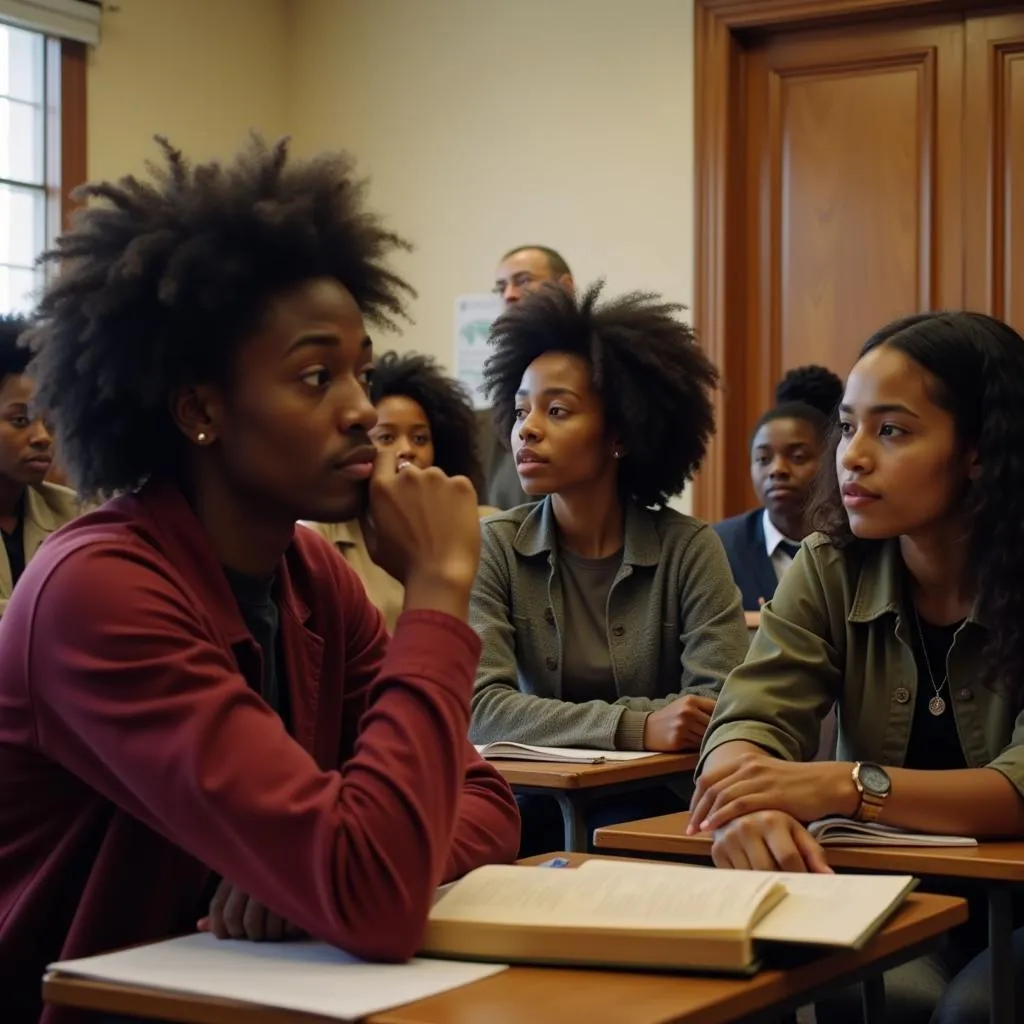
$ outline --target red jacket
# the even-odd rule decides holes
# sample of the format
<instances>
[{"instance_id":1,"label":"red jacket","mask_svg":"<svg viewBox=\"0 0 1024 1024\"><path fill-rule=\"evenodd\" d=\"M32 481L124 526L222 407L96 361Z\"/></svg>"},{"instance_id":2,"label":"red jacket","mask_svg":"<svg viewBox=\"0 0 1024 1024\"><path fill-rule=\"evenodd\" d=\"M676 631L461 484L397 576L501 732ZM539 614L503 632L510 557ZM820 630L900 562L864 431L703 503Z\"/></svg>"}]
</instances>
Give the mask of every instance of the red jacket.
<instances>
[{"instance_id":1,"label":"red jacket","mask_svg":"<svg viewBox=\"0 0 1024 1024\"><path fill-rule=\"evenodd\" d=\"M210 895L213 871L315 936L365 958L400 961L416 951L436 885L484 863L514 859L520 834L516 804L502 778L476 755L466 737L479 640L467 625L441 613L422 611L403 614L392 641L354 574L320 536L299 527L279 569L280 627L294 738L244 678L259 678L259 656L207 536L178 490L152 483L139 494L118 499L53 535L29 565L0 624L0 1017L15 1024L39 1019L41 975L47 963L192 931ZM50 1006L42 1015L49 1024L77 1020L79 1015Z\"/></svg>"}]
</instances>

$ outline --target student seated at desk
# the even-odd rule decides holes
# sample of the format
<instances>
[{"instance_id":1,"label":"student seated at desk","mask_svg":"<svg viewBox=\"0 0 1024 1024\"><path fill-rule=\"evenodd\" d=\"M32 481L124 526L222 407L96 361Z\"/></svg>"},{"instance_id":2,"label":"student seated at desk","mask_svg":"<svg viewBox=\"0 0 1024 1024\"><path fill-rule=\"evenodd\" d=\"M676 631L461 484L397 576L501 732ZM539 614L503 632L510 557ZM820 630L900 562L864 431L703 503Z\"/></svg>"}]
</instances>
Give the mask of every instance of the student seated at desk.
<instances>
[{"instance_id":1,"label":"student seated at desk","mask_svg":"<svg viewBox=\"0 0 1024 1024\"><path fill-rule=\"evenodd\" d=\"M710 527L663 506L698 469L713 427L712 393L718 375L676 314L679 308L650 295L631 295L599 305L599 284L577 298L551 285L505 312L494 325L484 379L499 422L508 430L524 490L543 501L498 514L484 521L481 563L471 600L471 621L484 643L473 699L471 737L476 744L499 740L603 749L670 751L697 749L723 679L744 657L749 642L738 597L720 541ZM632 817L680 805L664 786L654 789L650 803L631 796ZM524 851L530 824L524 822Z\"/></svg>"},{"instance_id":2,"label":"student seated at desk","mask_svg":"<svg viewBox=\"0 0 1024 1024\"><path fill-rule=\"evenodd\" d=\"M379 450L393 454L399 465L409 464L425 469L435 465L448 476L465 476L480 495L485 483L476 438L476 418L468 391L462 383L445 376L429 356L386 352L375 363L370 380L370 396L377 412L377 422L369 435ZM384 616L389 631L393 631L403 607L404 595L402 585L371 559L361 525L356 519L347 522L307 524L333 543L363 581L368 595ZM480 505L477 512L482 517L497 511L494 507Z\"/></svg>"},{"instance_id":3,"label":"student seated at desk","mask_svg":"<svg viewBox=\"0 0 1024 1024\"><path fill-rule=\"evenodd\" d=\"M25 319L14 316L0 316L0 528L3 534L3 545L0 549L0 617L4 612L14 587L43 541L52 533L79 514L78 501L73 491L45 480L52 465L52 438L44 420L33 408L34 384L26 373L31 353L17 342L27 326Z\"/></svg>"},{"instance_id":4,"label":"student seated at desk","mask_svg":"<svg viewBox=\"0 0 1024 1024\"><path fill-rule=\"evenodd\" d=\"M790 371L776 389L776 406L763 414L754 428L750 448L752 485L764 506L716 524L714 528L722 540L734 578L741 591L744 611L755 612L773 595L778 581L791 564L804 538L812 531L807 516L811 487L825 448L827 427L842 396L842 380L823 367L809 366Z\"/></svg>"},{"instance_id":5,"label":"student seated at desk","mask_svg":"<svg viewBox=\"0 0 1024 1024\"><path fill-rule=\"evenodd\" d=\"M762 616L749 657L727 680L704 742L691 826L713 831L715 864L732 868L825 870L823 854L803 825L829 815L855 816L910 830L978 837L1024 838L1024 406L1024 339L1000 321L976 313L934 313L909 317L886 326L867 342L848 380L836 423L834 461L823 467L821 500L814 517L823 532L808 539ZM886 974L887 1020L904 1024L975 1024L989 1019L984 906L966 929L955 932L942 952ZM838 762L812 764L821 719L834 703L839 709ZM855 993L833 999L817 1018L830 1024L861 1019ZM1017 933L1017 977L1024 975L1024 933ZM1024 988L1018 985L1016 1019L1024 1019Z\"/></svg>"},{"instance_id":6,"label":"student seated at desk","mask_svg":"<svg viewBox=\"0 0 1024 1024\"><path fill-rule=\"evenodd\" d=\"M20 1023L40 1019L40 980L46 963L173 936L202 926L220 936L272 938L302 930L368 959L401 960L416 951L437 884L487 862L512 860L519 834L516 804L499 773L478 758L465 738L479 641L465 621L480 548L476 496L469 481L379 458L368 437L377 417L365 391L373 354L364 319L381 326L402 313L406 288L384 261L401 242L365 209L347 157L330 155L292 166L284 145L253 144L234 164L192 166L164 142L166 167L152 185L131 177L81 190L90 203L50 259L60 261L32 331L40 402L54 415L63 456L85 495L121 494L54 537L28 566L0 627L0 1017ZM377 524L375 558L405 584L405 610L392 641L354 574L320 536L294 526L297 519L349 520L368 505ZM53 1006L42 1015L47 1024L80 1019Z\"/></svg>"}]
</instances>

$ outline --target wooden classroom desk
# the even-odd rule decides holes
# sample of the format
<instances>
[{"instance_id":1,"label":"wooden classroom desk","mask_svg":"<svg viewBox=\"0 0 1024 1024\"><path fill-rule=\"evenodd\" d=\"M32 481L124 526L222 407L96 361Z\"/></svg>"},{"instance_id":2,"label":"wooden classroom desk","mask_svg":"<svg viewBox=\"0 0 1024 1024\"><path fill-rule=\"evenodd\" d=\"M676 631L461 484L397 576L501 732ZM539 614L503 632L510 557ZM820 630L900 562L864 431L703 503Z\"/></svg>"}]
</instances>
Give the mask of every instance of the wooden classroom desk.
<instances>
[{"instance_id":1,"label":"wooden classroom desk","mask_svg":"<svg viewBox=\"0 0 1024 1024\"><path fill-rule=\"evenodd\" d=\"M989 908L989 945L991 953L991 1024L1014 1024L1014 981L1012 957L1012 888L1024 884L1024 842L982 842L973 847L911 847L829 846L824 848L828 863L835 868L873 872L908 874L923 877L978 882L986 891ZM690 814L678 813L605 827L595 831L595 845L602 850L617 850L695 860L710 858L711 837L685 835Z\"/></svg>"},{"instance_id":2,"label":"wooden classroom desk","mask_svg":"<svg viewBox=\"0 0 1024 1024\"><path fill-rule=\"evenodd\" d=\"M967 919L966 901L953 897L913 894L862 950L803 955L794 965L766 968L749 980L624 972L517 967L450 992L368 1017L367 1024L568 1024L577 1020L595 1024L619 1024L626 1018L633 1024L771 1024L836 987L861 982L932 949L944 933ZM45 1002L106 1013L191 1024L328 1024L328 1018L251 1006L234 1002L83 980L51 972L44 980L43 991ZM878 1007L868 1001L865 1008L867 1024L875 1024ZM586 855L564 854L575 864L584 862Z\"/></svg>"},{"instance_id":3,"label":"wooden classroom desk","mask_svg":"<svg viewBox=\"0 0 1024 1024\"><path fill-rule=\"evenodd\" d=\"M760 611L745 611L744 614L747 628L753 632L759 628L760 622Z\"/></svg>"},{"instance_id":4,"label":"wooden classroom desk","mask_svg":"<svg viewBox=\"0 0 1024 1024\"><path fill-rule=\"evenodd\" d=\"M595 798L615 795L648 786L652 780L672 775L692 774L699 758L695 754L658 754L631 761L612 761L601 764L569 764L554 762L536 762L516 760L490 760L517 794L544 794L555 799L561 811L564 828L564 847L570 851L586 852L588 841L585 814L588 804Z\"/></svg>"}]
</instances>

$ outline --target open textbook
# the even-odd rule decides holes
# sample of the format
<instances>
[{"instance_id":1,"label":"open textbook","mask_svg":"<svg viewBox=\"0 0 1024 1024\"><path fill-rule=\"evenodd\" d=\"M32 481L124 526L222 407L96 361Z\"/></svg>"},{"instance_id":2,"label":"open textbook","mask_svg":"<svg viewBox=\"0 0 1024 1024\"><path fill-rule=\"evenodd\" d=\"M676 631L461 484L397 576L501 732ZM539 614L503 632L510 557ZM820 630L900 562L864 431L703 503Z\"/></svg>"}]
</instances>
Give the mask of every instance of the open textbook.
<instances>
[{"instance_id":1,"label":"open textbook","mask_svg":"<svg viewBox=\"0 0 1024 1024\"><path fill-rule=\"evenodd\" d=\"M944 847L977 846L977 840L969 837L951 836L911 832L882 824L861 822L843 817L833 816L812 823L807 827L810 833L822 846L849 845L883 846Z\"/></svg>"},{"instance_id":2,"label":"open textbook","mask_svg":"<svg viewBox=\"0 0 1024 1024\"><path fill-rule=\"evenodd\" d=\"M917 883L910 876L820 875L727 871L706 867L611 860L590 860L574 870L498 865L479 868L451 887L432 909L422 950L425 955L474 960L750 973L757 967L756 942L802 943L859 948L890 915Z\"/></svg>"},{"instance_id":3,"label":"open textbook","mask_svg":"<svg viewBox=\"0 0 1024 1024\"><path fill-rule=\"evenodd\" d=\"M541 746L509 741L497 741L487 744L477 745L476 749L483 758L490 760L514 760L579 764L602 764L607 762L628 761L652 757L654 752L643 751L639 752L607 751L589 749Z\"/></svg>"}]
</instances>

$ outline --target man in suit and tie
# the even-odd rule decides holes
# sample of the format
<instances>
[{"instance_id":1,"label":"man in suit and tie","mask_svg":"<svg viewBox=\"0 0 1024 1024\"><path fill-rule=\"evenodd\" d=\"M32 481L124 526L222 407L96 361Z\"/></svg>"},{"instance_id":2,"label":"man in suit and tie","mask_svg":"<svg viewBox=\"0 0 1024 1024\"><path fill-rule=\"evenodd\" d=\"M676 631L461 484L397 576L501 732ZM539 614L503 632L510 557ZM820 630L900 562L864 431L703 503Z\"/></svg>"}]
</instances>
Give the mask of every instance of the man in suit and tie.
<instances>
[{"instance_id":1,"label":"man in suit and tie","mask_svg":"<svg viewBox=\"0 0 1024 1024\"><path fill-rule=\"evenodd\" d=\"M763 504L760 508L723 521L714 527L725 547L736 582L741 591L744 611L756 611L774 595L776 586L796 556L804 538L810 533L809 506L813 482L827 445L827 435L844 388L840 379L825 368L810 366L791 371L776 390L777 405L762 416L755 427L751 443L751 481Z\"/></svg>"},{"instance_id":2,"label":"man in suit and tie","mask_svg":"<svg viewBox=\"0 0 1024 1024\"><path fill-rule=\"evenodd\" d=\"M501 258L495 274L494 292L501 296L506 306L520 301L531 292L548 282L557 283L571 293L574 289L574 282L568 264L558 252L545 246L527 245L512 249ZM507 439L500 438L495 434L491 409L477 411L478 444L483 462L487 492L480 497L482 502L504 510L531 501L521 487Z\"/></svg>"}]
</instances>

